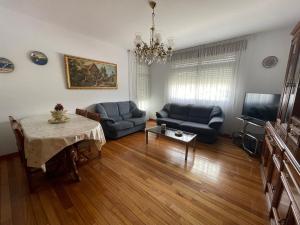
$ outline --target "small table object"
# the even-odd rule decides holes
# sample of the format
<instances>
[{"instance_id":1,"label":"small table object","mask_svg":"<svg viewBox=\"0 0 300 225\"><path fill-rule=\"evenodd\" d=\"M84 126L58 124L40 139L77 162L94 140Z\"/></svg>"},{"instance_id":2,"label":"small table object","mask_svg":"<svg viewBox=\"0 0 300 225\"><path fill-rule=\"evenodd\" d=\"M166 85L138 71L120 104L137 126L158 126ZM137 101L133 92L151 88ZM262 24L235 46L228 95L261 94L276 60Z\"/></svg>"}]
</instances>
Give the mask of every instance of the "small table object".
<instances>
[{"instance_id":1,"label":"small table object","mask_svg":"<svg viewBox=\"0 0 300 225\"><path fill-rule=\"evenodd\" d=\"M162 133L161 126L154 126L156 127L149 128L145 130L146 145L147 143L148 145L148 136L149 132L152 133L156 134L156 135L165 137L169 139L178 141L185 144L186 148L185 156L185 160L187 160L188 154L188 150L191 143L193 142L193 151L195 151L196 145L196 139L197 135L192 133L186 132L183 131L183 132L182 136L176 136L175 134L177 130L176 129L168 128L163 132Z\"/></svg>"},{"instance_id":2,"label":"small table object","mask_svg":"<svg viewBox=\"0 0 300 225\"><path fill-rule=\"evenodd\" d=\"M260 128L264 129L265 125L265 122L254 118L243 116L239 116L241 117L235 117L239 120L241 120L243 124L242 129L242 130L234 134L236 135L233 136L237 136L241 138L242 140L242 145L243 149L249 153L251 155L255 155L258 153L259 143L263 138L264 134L258 134L249 132L247 129L249 125ZM255 145L254 150L252 150L247 147L245 143L246 142L246 138L251 139L255 141Z\"/></svg>"}]
</instances>

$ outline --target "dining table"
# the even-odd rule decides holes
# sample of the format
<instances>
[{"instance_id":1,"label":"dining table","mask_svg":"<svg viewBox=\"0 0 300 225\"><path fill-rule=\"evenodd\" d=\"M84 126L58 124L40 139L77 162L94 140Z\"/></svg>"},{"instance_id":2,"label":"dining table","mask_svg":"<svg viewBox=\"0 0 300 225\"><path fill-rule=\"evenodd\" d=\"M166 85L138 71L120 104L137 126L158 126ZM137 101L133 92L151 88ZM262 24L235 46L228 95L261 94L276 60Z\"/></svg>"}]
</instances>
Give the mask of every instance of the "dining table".
<instances>
[{"instance_id":1,"label":"dining table","mask_svg":"<svg viewBox=\"0 0 300 225\"><path fill-rule=\"evenodd\" d=\"M100 153L103 146L106 142L103 130L100 123L97 121L92 120L83 116L73 114L69 114L66 116L70 119L63 123L52 124L48 122L50 115L37 115L23 118L19 121L22 127L24 138L24 148L26 161L28 167L40 168L46 173L46 162L62 151L68 149L69 158L75 177L75 179L80 180L76 164L77 156L76 148L73 147L75 144L84 140L94 144L99 152Z\"/></svg>"}]
</instances>

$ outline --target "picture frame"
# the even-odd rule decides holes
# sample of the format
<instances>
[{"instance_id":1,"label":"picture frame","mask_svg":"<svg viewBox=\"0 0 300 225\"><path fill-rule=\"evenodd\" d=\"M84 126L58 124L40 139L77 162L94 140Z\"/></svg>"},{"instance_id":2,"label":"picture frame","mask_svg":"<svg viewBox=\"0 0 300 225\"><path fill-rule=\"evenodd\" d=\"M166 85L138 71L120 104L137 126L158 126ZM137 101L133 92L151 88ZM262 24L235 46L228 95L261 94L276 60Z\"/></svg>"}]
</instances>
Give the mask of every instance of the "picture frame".
<instances>
[{"instance_id":1,"label":"picture frame","mask_svg":"<svg viewBox=\"0 0 300 225\"><path fill-rule=\"evenodd\" d=\"M67 85L68 89L118 89L118 71L117 64L96 60L90 59L74 56L68 55L64 55L65 69L66 76L67 80Z\"/></svg>"}]
</instances>

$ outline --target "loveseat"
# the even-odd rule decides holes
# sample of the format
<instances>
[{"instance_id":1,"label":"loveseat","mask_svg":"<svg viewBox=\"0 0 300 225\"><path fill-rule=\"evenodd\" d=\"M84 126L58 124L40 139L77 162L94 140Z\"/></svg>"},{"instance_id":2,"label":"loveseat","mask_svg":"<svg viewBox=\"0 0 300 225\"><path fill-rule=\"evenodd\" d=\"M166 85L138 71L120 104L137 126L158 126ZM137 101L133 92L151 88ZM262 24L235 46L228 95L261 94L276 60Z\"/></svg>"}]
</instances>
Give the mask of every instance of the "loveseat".
<instances>
[{"instance_id":1,"label":"loveseat","mask_svg":"<svg viewBox=\"0 0 300 225\"><path fill-rule=\"evenodd\" d=\"M208 143L212 143L216 141L218 132L222 125L224 121L224 115L220 107L216 106L187 105L175 104L166 104L161 111L156 113L158 125L164 124L168 127L190 132L197 134L197 139L204 142Z\"/></svg>"},{"instance_id":2,"label":"loveseat","mask_svg":"<svg viewBox=\"0 0 300 225\"><path fill-rule=\"evenodd\" d=\"M100 103L95 105L95 111L100 114L101 119L100 122L104 131L105 136L110 139L116 139L129 134L145 129L146 123L146 113L143 111L138 109L135 103L131 101L124 101L120 102L112 102Z\"/></svg>"}]
</instances>

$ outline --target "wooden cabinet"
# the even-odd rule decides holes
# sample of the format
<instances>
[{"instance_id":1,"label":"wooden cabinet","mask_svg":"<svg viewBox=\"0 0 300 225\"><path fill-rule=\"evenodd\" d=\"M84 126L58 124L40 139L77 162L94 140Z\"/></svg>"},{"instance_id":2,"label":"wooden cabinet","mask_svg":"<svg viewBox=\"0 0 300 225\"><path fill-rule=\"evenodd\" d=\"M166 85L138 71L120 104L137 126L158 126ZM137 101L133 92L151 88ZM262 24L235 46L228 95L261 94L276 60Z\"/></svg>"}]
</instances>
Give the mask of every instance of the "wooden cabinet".
<instances>
[{"instance_id":1,"label":"wooden cabinet","mask_svg":"<svg viewBox=\"0 0 300 225\"><path fill-rule=\"evenodd\" d=\"M286 74L285 81L276 123L274 125L267 121L264 143L261 158L261 167L264 189L268 205L268 208L271 224L282 225L300 225L300 93L299 89L300 71L300 22L292 32L293 37Z\"/></svg>"},{"instance_id":2,"label":"wooden cabinet","mask_svg":"<svg viewBox=\"0 0 300 225\"><path fill-rule=\"evenodd\" d=\"M266 196L268 208L271 224L286 225L293 225L295 224L300 225L300 213L299 209L300 203L300 174L297 166L295 166L287 147L272 125L268 122L266 125L266 132L262 155L262 174L265 194Z\"/></svg>"},{"instance_id":3,"label":"wooden cabinet","mask_svg":"<svg viewBox=\"0 0 300 225\"><path fill-rule=\"evenodd\" d=\"M300 146L299 140L300 134L300 84L299 86L300 74L300 24L299 22L292 32L293 37L292 41L286 73L285 79L284 86L281 98L277 121L275 127L278 133L285 142L288 142L289 147L293 149L298 149Z\"/></svg>"}]
</instances>

